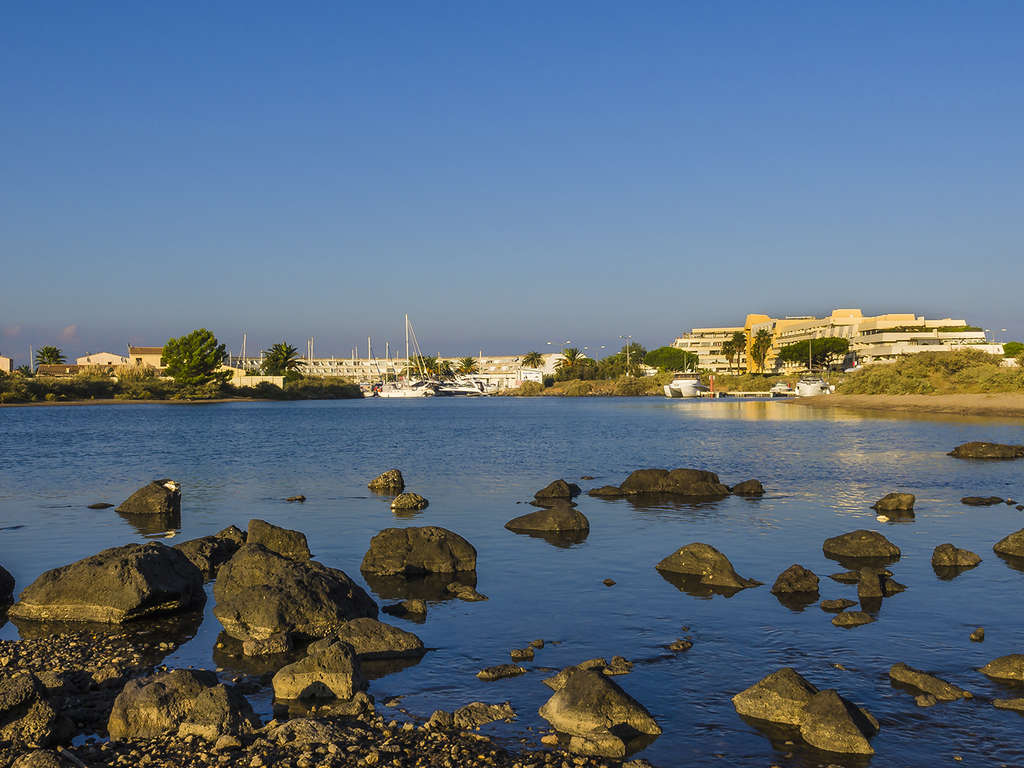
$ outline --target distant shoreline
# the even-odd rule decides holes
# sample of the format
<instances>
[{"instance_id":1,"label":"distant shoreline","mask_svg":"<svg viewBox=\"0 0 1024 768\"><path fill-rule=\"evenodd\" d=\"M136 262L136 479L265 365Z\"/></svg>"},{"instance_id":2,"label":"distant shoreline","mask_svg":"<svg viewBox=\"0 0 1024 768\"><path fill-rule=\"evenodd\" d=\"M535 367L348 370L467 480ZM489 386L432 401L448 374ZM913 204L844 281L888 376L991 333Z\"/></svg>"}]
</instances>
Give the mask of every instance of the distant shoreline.
<instances>
[{"instance_id":1,"label":"distant shoreline","mask_svg":"<svg viewBox=\"0 0 1024 768\"><path fill-rule=\"evenodd\" d=\"M792 398L790 402L802 406L817 408L838 408L862 411L888 412L909 414L928 415L940 414L1010 418L1024 418L1024 393L993 393L989 394L963 394L853 395L834 394L805 398Z\"/></svg>"},{"instance_id":2,"label":"distant shoreline","mask_svg":"<svg viewBox=\"0 0 1024 768\"><path fill-rule=\"evenodd\" d=\"M160 404L183 405L218 404L240 402L284 402L276 399L239 397L233 398L199 399L191 400L153 399L131 400L109 398L86 400L52 401L37 401L18 403L0 403L0 408L30 407L45 406L81 406L104 405Z\"/></svg>"}]
</instances>

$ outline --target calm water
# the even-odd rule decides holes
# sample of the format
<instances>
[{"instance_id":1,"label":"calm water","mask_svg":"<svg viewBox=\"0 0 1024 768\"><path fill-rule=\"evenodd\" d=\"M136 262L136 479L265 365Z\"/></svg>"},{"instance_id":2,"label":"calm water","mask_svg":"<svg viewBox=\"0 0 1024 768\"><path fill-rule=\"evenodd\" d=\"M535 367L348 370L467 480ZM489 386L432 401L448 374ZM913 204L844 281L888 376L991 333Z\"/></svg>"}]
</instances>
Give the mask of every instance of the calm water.
<instances>
[{"instance_id":1,"label":"calm water","mask_svg":"<svg viewBox=\"0 0 1024 768\"><path fill-rule=\"evenodd\" d=\"M490 601L433 603L425 625L381 617L417 633L432 651L417 665L371 683L378 705L391 696L404 695L401 706L418 718L476 700L511 702L520 718L486 730L504 739L534 741L544 723L535 712L551 692L541 683L545 670L616 653L638 662L633 672L615 680L651 710L665 733L641 754L657 765L780 765L859 764L774 744L736 715L729 697L782 665L791 665L820 687L834 687L878 716L883 730L873 741L875 766L947 764L960 755L964 765L1022 764L1024 756L1021 715L992 708L991 698L1015 695L974 670L996 656L1024 651L1023 573L1010 568L990 550L995 540L1024 526L1024 514L1006 506L971 509L958 503L963 495L1024 496L1024 462L967 463L945 455L955 444L974 439L1024 443L1024 427L1010 422L901 420L818 413L782 402L696 402L658 399L489 399L0 409L0 561L24 587L42 571L117 545L146 537L112 510L90 511L87 503L120 501L149 479L170 476L183 485L182 526L171 544L258 517L305 532L316 558L362 581L358 568L372 535L388 526L441 525L464 535L479 550L478 588ZM504 522L531 509L520 503L558 476L588 487L621 482L634 467L712 468L729 484L757 476L769 491L759 500L731 498L712 504L648 507L581 497L579 506L592 522L586 542L566 548L506 531ZM837 629L816 605L798 613L782 606L768 591L776 575L795 561L822 575L822 598L856 597L856 589L824 577L843 568L822 556L822 539L861 527L881 530L904 551L893 571L909 590L885 601L876 623L851 630ZM677 548L693 541L709 542L730 557L739 573L767 583L729 598L700 599L680 591L657 573L653 565ZM978 698L921 709L888 682L887 669L898 660L933 672L974 692ZM409 489L425 495L431 506L412 518L398 518L364 486L378 471L400 466ZM508 650L536 638L549 641L524 677L485 684L474 677L480 667L509 661ZM931 550L946 540L980 553L985 562L951 582L938 581L930 566ZM168 664L214 667L212 652L219 626L209 611L195 637L166 659ZM918 495L916 522L879 524L868 505L897 488ZM670 655L663 646L689 633L696 644L687 654ZM967 636L977 625L986 627L985 643L971 643ZM259 712L270 715L267 692L252 697ZM285 504L283 497L304 493L306 504ZM0 637L17 638L17 628L7 623Z\"/></svg>"}]
</instances>

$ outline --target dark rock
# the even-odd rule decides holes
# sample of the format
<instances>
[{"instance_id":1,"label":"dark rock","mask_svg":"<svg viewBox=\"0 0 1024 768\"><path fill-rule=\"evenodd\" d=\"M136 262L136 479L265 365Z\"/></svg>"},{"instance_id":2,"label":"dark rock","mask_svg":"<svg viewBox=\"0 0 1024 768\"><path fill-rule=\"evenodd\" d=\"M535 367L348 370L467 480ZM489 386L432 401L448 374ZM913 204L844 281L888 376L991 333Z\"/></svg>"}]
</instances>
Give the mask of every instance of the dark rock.
<instances>
[{"instance_id":1,"label":"dark rock","mask_svg":"<svg viewBox=\"0 0 1024 768\"><path fill-rule=\"evenodd\" d=\"M933 696L940 701L952 701L962 698L972 698L972 694L937 677L908 666L901 662L892 666L889 671L889 676L891 680L904 686L908 686L916 691Z\"/></svg>"},{"instance_id":2,"label":"dark rock","mask_svg":"<svg viewBox=\"0 0 1024 768\"><path fill-rule=\"evenodd\" d=\"M359 691L366 687L355 650L350 644L330 638L312 643L308 648L306 656L300 660L282 667L273 677L272 682L275 698L287 700L304 699L350 699Z\"/></svg>"},{"instance_id":3,"label":"dark rock","mask_svg":"<svg viewBox=\"0 0 1024 768\"><path fill-rule=\"evenodd\" d=\"M804 709L819 690L791 668L787 667L774 672L732 698L732 702L738 714L760 720L797 726L802 723L804 716Z\"/></svg>"},{"instance_id":4,"label":"dark rock","mask_svg":"<svg viewBox=\"0 0 1024 768\"><path fill-rule=\"evenodd\" d=\"M589 521L582 513L566 504L558 504L512 519L504 525L506 529L516 532L542 532L589 531Z\"/></svg>"},{"instance_id":5,"label":"dark rock","mask_svg":"<svg viewBox=\"0 0 1024 768\"><path fill-rule=\"evenodd\" d=\"M8 742L16 746L41 748L61 743L71 736L71 723L61 716L50 701L45 687L36 675L23 671L0 675L0 742Z\"/></svg>"},{"instance_id":6,"label":"dark rock","mask_svg":"<svg viewBox=\"0 0 1024 768\"><path fill-rule=\"evenodd\" d=\"M411 492L403 492L394 498L391 504L391 509L398 511L414 511L426 508L429 504L428 500L424 497L418 494Z\"/></svg>"},{"instance_id":7,"label":"dark rock","mask_svg":"<svg viewBox=\"0 0 1024 768\"><path fill-rule=\"evenodd\" d=\"M428 729L439 729L446 730L454 727L454 717L453 713L442 710L435 710L431 715L424 727Z\"/></svg>"},{"instance_id":8,"label":"dark rock","mask_svg":"<svg viewBox=\"0 0 1024 768\"><path fill-rule=\"evenodd\" d=\"M475 587L477 580L475 571L465 571L454 573L436 573L418 574L410 576L398 575L381 576L365 572L362 575L373 592L383 599L415 599L438 602L455 598L454 594L448 591L448 585L455 581Z\"/></svg>"},{"instance_id":9,"label":"dark rock","mask_svg":"<svg viewBox=\"0 0 1024 768\"><path fill-rule=\"evenodd\" d=\"M555 691L561 690L564 686L571 675L576 672L582 670L592 670L603 673L608 668L608 664L605 658L594 658L561 669L556 675L542 680L545 685Z\"/></svg>"},{"instance_id":10,"label":"dark rock","mask_svg":"<svg viewBox=\"0 0 1024 768\"><path fill-rule=\"evenodd\" d=\"M648 711L638 702L605 676L592 670L580 670L571 674L563 687L555 693L538 711L556 730L570 735L569 750L576 753L618 758L624 757L628 753L631 742L642 736L658 736L662 730Z\"/></svg>"},{"instance_id":11,"label":"dark rock","mask_svg":"<svg viewBox=\"0 0 1024 768\"><path fill-rule=\"evenodd\" d=\"M183 553L200 571L206 580L214 579L219 568L235 554L240 546L246 542L246 533L234 526L229 526L216 534L191 540L175 545L173 548Z\"/></svg>"},{"instance_id":12,"label":"dark rock","mask_svg":"<svg viewBox=\"0 0 1024 768\"><path fill-rule=\"evenodd\" d=\"M582 475L580 479L585 480L591 480L595 479L594 476L588 475Z\"/></svg>"},{"instance_id":13,"label":"dark rock","mask_svg":"<svg viewBox=\"0 0 1024 768\"><path fill-rule=\"evenodd\" d=\"M248 532L246 543L258 545L269 551L290 559L300 561L311 560L311 555L305 535L301 532L280 527L259 519L250 519L248 526Z\"/></svg>"},{"instance_id":14,"label":"dark rock","mask_svg":"<svg viewBox=\"0 0 1024 768\"><path fill-rule=\"evenodd\" d=\"M681 652L689 650L693 647L693 641L686 639L678 639L667 645L668 649L674 652Z\"/></svg>"},{"instance_id":15,"label":"dark rock","mask_svg":"<svg viewBox=\"0 0 1024 768\"><path fill-rule=\"evenodd\" d=\"M337 724L301 716L275 725L267 724L267 735L270 742L282 745L288 744L305 745L323 745L344 743L345 739L344 730Z\"/></svg>"},{"instance_id":16,"label":"dark rock","mask_svg":"<svg viewBox=\"0 0 1024 768\"><path fill-rule=\"evenodd\" d=\"M978 670L993 679L1017 683L1024 683L1024 654L1009 654L995 659Z\"/></svg>"},{"instance_id":17,"label":"dark rock","mask_svg":"<svg viewBox=\"0 0 1024 768\"><path fill-rule=\"evenodd\" d=\"M389 469L379 475L368 483L368 488L375 491L382 492L390 492L399 493L404 490L405 484L401 471L397 469Z\"/></svg>"},{"instance_id":18,"label":"dark rock","mask_svg":"<svg viewBox=\"0 0 1024 768\"><path fill-rule=\"evenodd\" d=\"M461 571L475 571L477 551L461 536L443 528L429 526L405 528L387 528L372 538L369 549L362 562L361 569L364 573L380 575L413 575L429 573L453 573Z\"/></svg>"},{"instance_id":19,"label":"dark rock","mask_svg":"<svg viewBox=\"0 0 1024 768\"><path fill-rule=\"evenodd\" d=\"M1018 511L1024 511L1024 505L1018 505L1014 508Z\"/></svg>"},{"instance_id":20,"label":"dark rock","mask_svg":"<svg viewBox=\"0 0 1024 768\"><path fill-rule=\"evenodd\" d=\"M900 549L893 544L883 535L874 531L862 529L827 539L823 545L823 552L826 557L839 561L844 564L851 562L856 565L861 566L870 561L885 563L897 560L900 556Z\"/></svg>"},{"instance_id":21,"label":"dark rock","mask_svg":"<svg viewBox=\"0 0 1024 768\"><path fill-rule=\"evenodd\" d=\"M401 618L405 618L413 621L422 623L425 619L427 614L427 605L425 601L420 599L409 599L396 604L384 606L382 610L386 613Z\"/></svg>"},{"instance_id":22,"label":"dark rock","mask_svg":"<svg viewBox=\"0 0 1024 768\"><path fill-rule=\"evenodd\" d=\"M1010 534L1002 539L994 545L993 549L997 554L1015 557L1024 557L1024 529L1019 530Z\"/></svg>"},{"instance_id":23,"label":"dark rock","mask_svg":"<svg viewBox=\"0 0 1024 768\"><path fill-rule=\"evenodd\" d=\"M213 590L216 601L214 613L230 636L243 641L264 641L281 634L297 640L321 638L335 633L347 620L364 617L376 618L378 612L375 602L342 571L327 567L315 561L299 561L284 557L255 544L246 543L230 561L221 567Z\"/></svg>"},{"instance_id":24,"label":"dark rock","mask_svg":"<svg viewBox=\"0 0 1024 768\"><path fill-rule=\"evenodd\" d=\"M912 512L916 499L915 495L907 493L894 492L888 494L880 499L872 505L873 509L882 514L894 512Z\"/></svg>"},{"instance_id":25,"label":"dark rock","mask_svg":"<svg viewBox=\"0 0 1024 768\"><path fill-rule=\"evenodd\" d=\"M489 600L487 596L480 593L472 586L459 582L452 582L447 585L446 591L463 601L472 602L484 601Z\"/></svg>"},{"instance_id":26,"label":"dark rock","mask_svg":"<svg viewBox=\"0 0 1024 768\"><path fill-rule=\"evenodd\" d=\"M915 704L919 707L924 708L934 706L938 703L938 699L934 696L930 694L919 694L914 697Z\"/></svg>"},{"instance_id":27,"label":"dark rock","mask_svg":"<svg viewBox=\"0 0 1024 768\"><path fill-rule=\"evenodd\" d=\"M1014 698L1010 699L994 699L993 704L996 708L1008 710L1012 710L1024 713L1024 698Z\"/></svg>"},{"instance_id":28,"label":"dark rock","mask_svg":"<svg viewBox=\"0 0 1024 768\"><path fill-rule=\"evenodd\" d=\"M526 669L518 665L510 664L503 664L481 669L476 676L483 681L494 681L505 678L518 676L526 673Z\"/></svg>"},{"instance_id":29,"label":"dark rock","mask_svg":"<svg viewBox=\"0 0 1024 768\"><path fill-rule=\"evenodd\" d=\"M818 692L805 707L799 735L810 745L821 750L846 754L872 755L874 751L867 739L878 732L878 723L868 713L842 698L836 691L831 689Z\"/></svg>"},{"instance_id":30,"label":"dark rock","mask_svg":"<svg viewBox=\"0 0 1024 768\"><path fill-rule=\"evenodd\" d=\"M514 660L520 661L523 660L533 661L535 653L534 648L530 647L519 649L510 649L510 657Z\"/></svg>"},{"instance_id":31,"label":"dark rock","mask_svg":"<svg viewBox=\"0 0 1024 768\"><path fill-rule=\"evenodd\" d=\"M621 656L613 656L608 665L601 671L606 675L621 675L630 673L634 667L633 663Z\"/></svg>"},{"instance_id":32,"label":"dark rock","mask_svg":"<svg viewBox=\"0 0 1024 768\"><path fill-rule=\"evenodd\" d=\"M617 486L607 485L587 491L589 496L599 498L620 498L626 495L624 491Z\"/></svg>"},{"instance_id":33,"label":"dark rock","mask_svg":"<svg viewBox=\"0 0 1024 768\"><path fill-rule=\"evenodd\" d=\"M545 646L545 641L542 639L535 639L529 642L529 647L537 649L543 649Z\"/></svg>"},{"instance_id":34,"label":"dark rock","mask_svg":"<svg viewBox=\"0 0 1024 768\"><path fill-rule=\"evenodd\" d=\"M950 543L945 543L935 548L931 559L932 568L949 567L965 569L974 567L980 563L981 559L977 554L965 549L960 549Z\"/></svg>"},{"instance_id":35,"label":"dark rock","mask_svg":"<svg viewBox=\"0 0 1024 768\"><path fill-rule=\"evenodd\" d=\"M23 754L14 760L9 768L63 768L59 754L51 750L33 750L33 751Z\"/></svg>"},{"instance_id":36,"label":"dark rock","mask_svg":"<svg viewBox=\"0 0 1024 768\"><path fill-rule=\"evenodd\" d=\"M115 506L114 504L103 502L97 503L89 504L87 508L93 510L101 510L110 508Z\"/></svg>"},{"instance_id":37,"label":"dark rock","mask_svg":"<svg viewBox=\"0 0 1024 768\"><path fill-rule=\"evenodd\" d=\"M181 493L180 484L175 481L166 478L151 482L139 489L117 507L116 511L123 514L134 515L152 515L171 516L180 515Z\"/></svg>"},{"instance_id":38,"label":"dark rock","mask_svg":"<svg viewBox=\"0 0 1024 768\"><path fill-rule=\"evenodd\" d=\"M976 441L962 444L956 447L948 455L960 458L983 459L1014 459L1024 457L1024 445L1010 445Z\"/></svg>"},{"instance_id":39,"label":"dark rock","mask_svg":"<svg viewBox=\"0 0 1024 768\"><path fill-rule=\"evenodd\" d=\"M1003 503L1004 501L1001 497L991 496L987 497L971 496L961 498L961 503L965 505L977 507L986 506L993 506Z\"/></svg>"},{"instance_id":40,"label":"dark rock","mask_svg":"<svg viewBox=\"0 0 1024 768\"><path fill-rule=\"evenodd\" d=\"M717 474L707 471L692 469L646 469L634 471L621 486L621 490L627 494L639 494L658 493L697 498L713 498L728 496L731 490L719 481Z\"/></svg>"},{"instance_id":41,"label":"dark rock","mask_svg":"<svg viewBox=\"0 0 1024 768\"><path fill-rule=\"evenodd\" d=\"M606 587L610 587L615 585L616 583L613 579L609 578L605 578L602 582Z\"/></svg>"},{"instance_id":42,"label":"dark rock","mask_svg":"<svg viewBox=\"0 0 1024 768\"><path fill-rule=\"evenodd\" d=\"M581 490L579 486L573 483L568 483L563 479L559 479L554 481L544 488L536 492L534 495L536 499L561 499L568 500L579 494Z\"/></svg>"},{"instance_id":43,"label":"dark rock","mask_svg":"<svg viewBox=\"0 0 1024 768\"><path fill-rule=\"evenodd\" d=\"M300 494L300 495L291 496L286 498L285 501L290 503L297 502L301 503L305 502L306 498L305 496Z\"/></svg>"},{"instance_id":44,"label":"dark rock","mask_svg":"<svg viewBox=\"0 0 1024 768\"><path fill-rule=\"evenodd\" d=\"M985 631L983 627L979 627L970 634L969 639L975 642L983 642L985 638Z\"/></svg>"},{"instance_id":45,"label":"dark rock","mask_svg":"<svg viewBox=\"0 0 1024 768\"><path fill-rule=\"evenodd\" d=\"M253 732L260 724L247 700L237 689L219 683L214 672L182 669L176 669L129 681L114 702L107 727L111 740L154 738L166 735L195 736L212 741L225 734L236 736Z\"/></svg>"},{"instance_id":46,"label":"dark rock","mask_svg":"<svg viewBox=\"0 0 1024 768\"><path fill-rule=\"evenodd\" d=\"M765 489L759 480L755 479L751 479L746 481L739 483L731 488L731 492L736 495L745 496L760 496L765 493Z\"/></svg>"},{"instance_id":47,"label":"dark rock","mask_svg":"<svg viewBox=\"0 0 1024 768\"><path fill-rule=\"evenodd\" d=\"M15 581L13 577L7 570L0 566L0 606L5 606L10 604L13 600Z\"/></svg>"},{"instance_id":48,"label":"dark rock","mask_svg":"<svg viewBox=\"0 0 1024 768\"><path fill-rule=\"evenodd\" d=\"M458 709L453 713L452 724L457 728L467 730L478 728L483 725L500 720L509 721L516 719L516 714L508 701L498 705L489 705L482 702L473 702Z\"/></svg>"},{"instance_id":49,"label":"dark rock","mask_svg":"<svg viewBox=\"0 0 1024 768\"><path fill-rule=\"evenodd\" d=\"M883 584L883 579L887 578L880 574L877 569L869 568L862 568L859 573L859 578L857 587L858 597L862 602L866 599L879 599L885 597L885 590Z\"/></svg>"},{"instance_id":50,"label":"dark rock","mask_svg":"<svg viewBox=\"0 0 1024 768\"><path fill-rule=\"evenodd\" d=\"M423 655L425 651L422 641L414 634L371 618L358 618L345 622L336 633L337 639L352 646L360 661L375 659L396 658L416 658Z\"/></svg>"},{"instance_id":51,"label":"dark rock","mask_svg":"<svg viewBox=\"0 0 1024 768\"><path fill-rule=\"evenodd\" d=\"M761 582L739 576L726 556L713 547L704 543L696 542L685 546L663 559L656 567L661 572L680 574L698 578L701 585L731 589L740 589L758 586Z\"/></svg>"},{"instance_id":52,"label":"dark rock","mask_svg":"<svg viewBox=\"0 0 1024 768\"><path fill-rule=\"evenodd\" d=\"M857 584L860 579L860 575L859 570L855 571L851 571L841 572L829 575L829 578L837 582L845 584Z\"/></svg>"},{"instance_id":53,"label":"dark rock","mask_svg":"<svg viewBox=\"0 0 1024 768\"><path fill-rule=\"evenodd\" d=\"M821 609L828 612L842 612L847 608L855 606L858 602L843 598L841 599L823 600L820 604Z\"/></svg>"},{"instance_id":54,"label":"dark rock","mask_svg":"<svg viewBox=\"0 0 1024 768\"><path fill-rule=\"evenodd\" d=\"M142 545L132 544L108 549L72 564L46 571L22 592L19 601L9 610L12 617L35 620L58 621L86 621L102 623L119 623L143 617L179 611L202 604L205 599L202 574L182 553L156 541Z\"/></svg>"},{"instance_id":55,"label":"dark rock","mask_svg":"<svg viewBox=\"0 0 1024 768\"><path fill-rule=\"evenodd\" d=\"M819 578L811 571L797 564L794 564L781 573L771 588L771 592L776 595L790 593L812 593L817 596L819 585Z\"/></svg>"},{"instance_id":56,"label":"dark rock","mask_svg":"<svg viewBox=\"0 0 1024 768\"><path fill-rule=\"evenodd\" d=\"M838 614L832 621L832 624L839 627L850 628L874 622L876 620L869 614L862 611L852 611Z\"/></svg>"}]
</instances>

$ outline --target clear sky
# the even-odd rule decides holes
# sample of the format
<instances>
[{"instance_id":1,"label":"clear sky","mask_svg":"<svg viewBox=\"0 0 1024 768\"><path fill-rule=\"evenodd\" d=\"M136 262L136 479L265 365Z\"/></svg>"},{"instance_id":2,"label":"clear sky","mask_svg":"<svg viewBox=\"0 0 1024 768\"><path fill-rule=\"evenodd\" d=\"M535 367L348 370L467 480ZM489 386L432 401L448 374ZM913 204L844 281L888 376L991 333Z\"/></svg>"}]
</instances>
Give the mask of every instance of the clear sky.
<instances>
[{"instance_id":1,"label":"clear sky","mask_svg":"<svg viewBox=\"0 0 1024 768\"><path fill-rule=\"evenodd\" d=\"M246 330L250 352L284 338L300 348L315 334L318 355L345 355L372 334L375 348L402 340L403 313L411 315L425 354L545 352L547 341L611 347L626 333L651 348L692 326L739 323L746 313L823 314L835 307L961 317L1008 337L1024 337L1022 234L1024 219L1024 2L519 2L95 3L5 2L0 15L0 352L25 360L28 344L56 343L72 355L155 343L205 325L236 351Z\"/></svg>"}]
</instances>

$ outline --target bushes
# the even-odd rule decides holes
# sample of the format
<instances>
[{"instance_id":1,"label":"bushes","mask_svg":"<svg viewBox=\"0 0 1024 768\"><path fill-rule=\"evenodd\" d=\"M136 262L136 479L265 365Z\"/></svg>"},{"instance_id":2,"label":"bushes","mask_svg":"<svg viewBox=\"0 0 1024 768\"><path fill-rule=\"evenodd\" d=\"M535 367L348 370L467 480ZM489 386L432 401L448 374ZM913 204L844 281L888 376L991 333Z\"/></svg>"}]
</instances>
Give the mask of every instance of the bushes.
<instances>
[{"instance_id":1,"label":"bushes","mask_svg":"<svg viewBox=\"0 0 1024 768\"><path fill-rule=\"evenodd\" d=\"M901 358L892 363L867 365L849 374L836 391L844 394L938 394L1020 392L1024 391L1024 368L1001 368L1000 358L977 350L965 349L952 352L929 352Z\"/></svg>"},{"instance_id":2,"label":"bushes","mask_svg":"<svg viewBox=\"0 0 1024 768\"><path fill-rule=\"evenodd\" d=\"M541 382L528 381L522 383L518 388L512 391L512 394L519 396L527 397L538 396L543 394L545 387Z\"/></svg>"}]
</instances>

